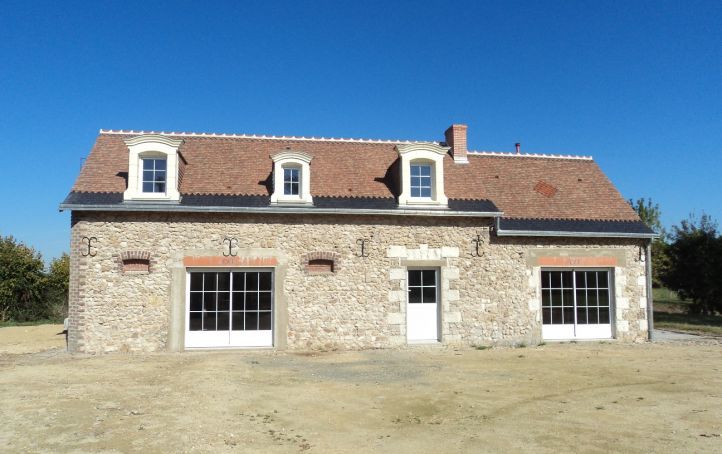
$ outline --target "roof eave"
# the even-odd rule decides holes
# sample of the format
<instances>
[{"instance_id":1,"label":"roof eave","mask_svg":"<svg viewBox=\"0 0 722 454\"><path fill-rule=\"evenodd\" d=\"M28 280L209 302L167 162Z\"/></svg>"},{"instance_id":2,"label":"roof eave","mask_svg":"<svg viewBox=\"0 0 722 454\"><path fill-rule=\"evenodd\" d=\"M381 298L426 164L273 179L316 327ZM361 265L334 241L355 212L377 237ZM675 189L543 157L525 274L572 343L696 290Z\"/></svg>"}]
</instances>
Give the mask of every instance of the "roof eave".
<instances>
[{"instance_id":1,"label":"roof eave","mask_svg":"<svg viewBox=\"0 0 722 454\"><path fill-rule=\"evenodd\" d=\"M240 213L297 214L320 214L375 215L390 215L452 217L462 217L497 218L502 216L503 212L458 211L454 210L426 209L359 209L337 208L295 207L240 207L218 206L197 206L142 203L144 204L74 204L60 203L59 211L69 210L74 211L103 211L126 212L217 212Z\"/></svg>"},{"instance_id":2,"label":"roof eave","mask_svg":"<svg viewBox=\"0 0 722 454\"><path fill-rule=\"evenodd\" d=\"M514 236L537 237L578 237L601 238L639 238L654 239L659 237L659 234L653 233L606 232L584 232L562 231L550 231L528 230L501 230L497 229L496 232L497 236L513 237Z\"/></svg>"}]
</instances>

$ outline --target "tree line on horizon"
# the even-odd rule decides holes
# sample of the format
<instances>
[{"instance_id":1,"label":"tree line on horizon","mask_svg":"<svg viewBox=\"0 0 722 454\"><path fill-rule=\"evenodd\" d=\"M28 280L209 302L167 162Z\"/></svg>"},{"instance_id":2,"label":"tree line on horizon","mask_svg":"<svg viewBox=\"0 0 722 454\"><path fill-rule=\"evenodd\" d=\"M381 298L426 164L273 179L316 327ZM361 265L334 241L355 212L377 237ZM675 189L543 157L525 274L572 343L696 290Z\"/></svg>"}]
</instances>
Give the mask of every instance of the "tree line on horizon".
<instances>
[{"instance_id":1,"label":"tree line on horizon","mask_svg":"<svg viewBox=\"0 0 722 454\"><path fill-rule=\"evenodd\" d=\"M718 223L707 214L697 216L692 214L671 228L671 232L666 231L661 222L661 211L658 204L649 199L640 198L636 201L628 200L645 224L660 236L652 241L652 268L653 286L658 287L665 287L676 292L680 298L691 302L687 310L692 313L702 315L711 315L722 312L722 236L718 230Z\"/></svg>"}]
</instances>

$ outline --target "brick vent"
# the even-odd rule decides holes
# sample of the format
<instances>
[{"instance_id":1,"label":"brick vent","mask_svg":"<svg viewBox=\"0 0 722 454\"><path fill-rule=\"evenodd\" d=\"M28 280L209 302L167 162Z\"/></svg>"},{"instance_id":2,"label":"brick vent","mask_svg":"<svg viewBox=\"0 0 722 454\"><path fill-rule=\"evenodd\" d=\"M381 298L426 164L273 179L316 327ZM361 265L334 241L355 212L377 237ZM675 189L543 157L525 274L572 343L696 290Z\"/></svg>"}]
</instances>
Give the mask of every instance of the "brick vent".
<instances>
[{"instance_id":1,"label":"brick vent","mask_svg":"<svg viewBox=\"0 0 722 454\"><path fill-rule=\"evenodd\" d=\"M340 254L329 251L318 251L314 252L308 253L303 256L301 265L306 272L310 274L332 274L336 272L340 269L340 261L339 263Z\"/></svg>"},{"instance_id":2,"label":"brick vent","mask_svg":"<svg viewBox=\"0 0 722 454\"><path fill-rule=\"evenodd\" d=\"M546 182L540 180L534 187L534 190L538 193L548 198L552 198L558 191L558 189L552 185Z\"/></svg>"},{"instance_id":3,"label":"brick vent","mask_svg":"<svg viewBox=\"0 0 722 454\"><path fill-rule=\"evenodd\" d=\"M121 270L124 273L128 272L137 273L150 273L151 254L147 251L125 251L120 254Z\"/></svg>"}]
</instances>

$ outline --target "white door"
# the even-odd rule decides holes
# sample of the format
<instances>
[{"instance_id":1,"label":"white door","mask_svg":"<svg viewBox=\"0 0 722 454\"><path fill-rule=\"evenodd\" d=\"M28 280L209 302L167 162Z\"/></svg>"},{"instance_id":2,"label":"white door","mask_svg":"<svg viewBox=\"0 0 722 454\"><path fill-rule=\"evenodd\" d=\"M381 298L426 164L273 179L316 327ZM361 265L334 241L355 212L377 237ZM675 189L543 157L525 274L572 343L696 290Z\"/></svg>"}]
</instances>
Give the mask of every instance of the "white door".
<instances>
[{"instance_id":1,"label":"white door","mask_svg":"<svg viewBox=\"0 0 722 454\"><path fill-rule=\"evenodd\" d=\"M187 294L185 348L263 347L273 346L273 270L245 270L217 270L187 271Z\"/></svg>"},{"instance_id":2,"label":"white door","mask_svg":"<svg viewBox=\"0 0 722 454\"><path fill-rule=\"evenodd\" d=\"M409 342L435 342L439 341L438 316L439 299L438 282L438 270L432 269L409 269L407 278L408 293L407 314L407 338Z\"/></svg>"},{"instance_id":3,"label":"white door","mask_svg":"<svg viewBox=\"0 0 722 454\"><path fill-rule=\"evenodd\" d=\"M563 270L542 270L541 275L542 307L542 338L549 340L590 339L608 339L612 337L612 302L610 270L574 269Z\"/></svg>"}]
</instances>

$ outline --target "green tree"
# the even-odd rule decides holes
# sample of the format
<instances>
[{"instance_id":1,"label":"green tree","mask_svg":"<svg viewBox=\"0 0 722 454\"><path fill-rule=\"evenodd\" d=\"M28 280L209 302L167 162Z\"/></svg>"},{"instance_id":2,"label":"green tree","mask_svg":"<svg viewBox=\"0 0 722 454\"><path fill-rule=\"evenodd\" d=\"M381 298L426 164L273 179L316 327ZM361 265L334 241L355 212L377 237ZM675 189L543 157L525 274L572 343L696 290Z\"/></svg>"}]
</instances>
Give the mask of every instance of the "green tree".
<instances>
[{"instance_id":1,"label":"green tree","mask_svg":"<svg viewBox=\"0 0 722 454\"><path fill-rule=\"evenodd\" d=\"M687 220L683 220L680 225L673 228L672 241L668 246L669 266L663 276L663 282L669 288L678 292L681 297L693 301L689 311L700 314L710 315L716 312L722 312L722 238L717 231L717 224L707 215L703 215L698 219L692 216Z\"/></svg>"},{"instance_id":2,"label":"green tree","mask_svg":"<svg viewBox=\"0 0 722 454\"><path fill-rule=\"evenodd\" d=\"M70 264L69 254L63 253L61 256L51 261L47 275L46 284L46 298L49 311L48 318L57 319L63 319L67 314Z\"/></svg>"},{"instance_id":3,"label":"green tree","mask_svg":"<svg viewBox=\"0 0 722 454\"><path fill-rule=\"evenodd\" d=\"M0 321L14 320L19 321L35 320L46 313L43 296L45 283L44 264L40 254L34 249L16 241L12 236L0 237Z\"/></svg>"},{"instance_id":4,"label":"green tree","mask_svg":"<svg viewBox=\"0 0 722 454\"><path fill-rule=\"evenodd\" d=\"M652 243L652 278L654 287L660 287L662 284L662 277L666 272L669 262L669 257L667 251L668 245L667 240L668 236L661 222L661 210L658 204L652 202L651 198L639 198L636 202L629 200L630 204L637 213L643 222L656 233L659 234L659 238L654 239Z\"/></svg>"}]
</instances>

